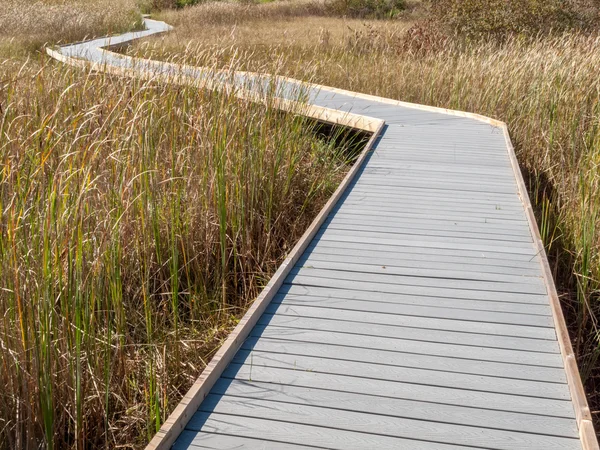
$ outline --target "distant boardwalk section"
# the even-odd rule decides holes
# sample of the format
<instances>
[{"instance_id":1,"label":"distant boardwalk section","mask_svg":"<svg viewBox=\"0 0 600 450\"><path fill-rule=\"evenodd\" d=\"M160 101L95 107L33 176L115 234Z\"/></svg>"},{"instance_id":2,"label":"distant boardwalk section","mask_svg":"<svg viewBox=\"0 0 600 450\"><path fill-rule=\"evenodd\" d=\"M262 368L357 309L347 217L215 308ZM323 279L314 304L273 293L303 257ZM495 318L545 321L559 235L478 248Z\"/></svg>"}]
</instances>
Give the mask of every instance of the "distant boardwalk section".
<instances>
[{"instance_id":1,"label":"distant boardwalk section","mask_svg":"<svg viewBox=\"0 0 600 450\"><path fill-rule=\"evenodd\" d=\"M152 449L294 449L298 448L443 450L473 448L506 450L597 449L598 445L560 307L528 199L505 125L479 116L412 105L276 77L284 108L290 109L299 90L306 92L306 115L372 132L372 137L355 166L230 337L148 447ZM170 29L164 23L147 20L148 31L63 47L49 53L67 63L145 78L178 76L183 83L210 78L206 70L131 59L101 48ZM248 72L212 88L230 88L232 83L240 86L239 96L259 101L265 78Z\"/></svg>"}]
</instances>

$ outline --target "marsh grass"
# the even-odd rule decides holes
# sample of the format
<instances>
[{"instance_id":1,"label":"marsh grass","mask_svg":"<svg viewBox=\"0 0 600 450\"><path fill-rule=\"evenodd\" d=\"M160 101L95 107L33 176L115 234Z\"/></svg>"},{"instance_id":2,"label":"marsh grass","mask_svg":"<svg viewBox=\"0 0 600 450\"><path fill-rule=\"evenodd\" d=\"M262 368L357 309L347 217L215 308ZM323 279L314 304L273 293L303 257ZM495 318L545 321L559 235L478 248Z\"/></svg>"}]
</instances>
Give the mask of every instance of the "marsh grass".
<instances>
[{"instance_id":1,"label":"marsh grass","mask_svg":"<svg viewBox=\"0 0 600 450\"><path fill-rule=\"evenodd\" d=\"M245 71L260 67L292 77L311 80L326 85L418 103L479 113L507 122L520 164L529 181L529 189L562 298L581 372L596 419L600 401L596 386L600 376L600 347L597 324L600 317L600 136L600 37L594 32L555 33L540 35L505 35L502 40L491 38L468 40L446 36L431 22L357 22L344 19L305 17L254 21L249 29L235 19L214 21L202 12L214 6L203 5L178 13L177 19L182 25L172 35L136 46L130 53L162 58L177 51L194 64L211 63L225 68L234 59L241 61ZM212 36L224 36L215 42Z\"/></svg>"},{"instance_id":2,"label":"marsh grass","mask_svg":"<svg viewBox=\"0 0 600 450\"><path fill-rule=\"evenodd\" d=\"M141 16L137 10L135 0L36 0L32 1L22 0L3 0L0 9L0 59L11 58L25 58L30 54L38 51L46 44L68 43L99 36L127 31L142 27Z\"/></svg>"},{"instance_id":3,"label":"marsh grass","mask_svg":"<svg viewBox=\"0 0 600 450\"><path fill-rule=\"evenodd\" d=\"M0 440L2 448L91 448L140 447L152 436L208 361L210 357L338 184L350 163L342 148L323 136L316 124L266 105L243 102L230 94L83 72L56 64L45 64L42 72L26 63L18 75L3 72L0 103L0 319Z\"/></svg>"}]
</instances>

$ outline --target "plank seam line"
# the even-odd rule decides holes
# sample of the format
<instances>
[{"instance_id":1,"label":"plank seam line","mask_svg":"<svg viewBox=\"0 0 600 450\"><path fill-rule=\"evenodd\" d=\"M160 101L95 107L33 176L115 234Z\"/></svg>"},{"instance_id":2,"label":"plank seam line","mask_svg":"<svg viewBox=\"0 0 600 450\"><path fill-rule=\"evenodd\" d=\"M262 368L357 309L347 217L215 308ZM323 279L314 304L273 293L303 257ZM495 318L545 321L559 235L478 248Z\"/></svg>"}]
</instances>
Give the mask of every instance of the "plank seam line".
<instances>
[{"instance_id":1,"label":"plank seam line","mask_svg":"<svg viewBox=\"0 0 600 450\"><path fill-rule=\"evenodd\" d=\"M268 418L270 419L251 417L254 419L267 422L270 421L298 425L305 427L334 430L365 435L376 436L380 436L413 441L431 443L446 446L451 446L455 444L438 440L413 437L400 436L383 433L375 433L363 431L355 429L353 430L345 428L331 426L307 424L295 422L278 418ZM467 448L489 450L504 450L500 447L478 446L464 443L460 447ZM232 413L214 412L210 415L214 414L224 416L248 418L250 416ZM199 431L192 428L185 428L190 431ZM292 444L296 444L293 442L286 442ZM571 439L569 438L560 438L563 439Z\"/></svg>"},{"instance_id":2,"label":"plank seam line","mask_svg":"<svg viewBox=\"0 0 600 450\"><path fill-rule=\"evenodd\" d=\"M286 281L286 284L294 286L324 287L322 285L316 284L311 284L319 281L320 280L338 280L338 278L330 278L302 275L303 277L311 279L303 281L294 280ZM375 286L384 285L382 289L388 286L402 286L414 288L422 288L426 290L445 290L452 288L442 287L428 286L404 284L396 284L379 282L377 283L369 283ZM469 300L469 298L461 297L459 295L445 296L441 294L434 295L410 294L410 295L430 297L436 297L454 299ZM371 292L391 294L401 294L390 290L365 289L353 288L353 290L364 292ZM460 288L455 288L454 291L481 293L499 293L499 291L487 290L476 290ZM509 292L513 295L517 294L521 295L541 297L544 298L544 294L536 294L517 292ZM348 282L353 280L343 279L339 281L344 281ZM487 301L494 301L503 302L500 300L496 300L492 299ZM485 300L478 298L470 300L478 300L485 301ZM356 281L358 283L366 283L368 282ZM537 304L542 305L545 303L534 303ZM344 289L342 288L331 287L338 289Z\"/></svg>"},{"instance_id":3,"label":"plank seam line","mask_svg":"<svg viewBox=\"0 0 600 450\"><path fill-rule=\"evenodd\" d=\"M316 449L331 450L327 447L318 446L305 444L300 445L292 442L286 441L277 440L265 438L261 438L249 436L244 436L245 439L248 439L261 442L270 442L280 444L284 444L293 445L297 447L308 448L314 448ZM232 434L213 431L202 431L202 433L209 435L225 436L230 437L240 437L240 435L236 435ZM198 430L191 430L186 428L182 431L192 432L196 432ZM193 444L193 442L190 444L193 449L199 446ZM207 449L204 446L200 448Z\"/></svg>"},{"instance_id":4,"label":"plank seam line","mask_svg":"<svg viewBox=\"0 0 600 450\"><path fill-rule=\"evenodd\" d=\"M335 319L329 319L322 317L306 315L301 316L297 315L287 314L283 312L277 312L277 315L296 318L300 317L305 318L309 318L325 320L331 320L341 322L375 325L379 325L397 328L404 328L424 330L441 331L455 333L495 337L499 336L502 337L506 337L523 339L527 339L532 341L553 342L557 342L553 339L537 338L527 336L523 336L500 334L494 334L477 332L454 330L450 330L437 328L419 327L404 325L400 327L397 325L381 323L365 321L342 319L337 318ZM275 314L267 311L263 314L273 315ZM515 349L515 351L527 351L525 350L519 350Z\"/></svg>"},{"instance_id":5,"label":"plank seam line","mask_svg":"<svg viewBox=\"0 0 600 450\"><path fill-rule=\"evenodd\" d=\"M438 289L457 291L479 292L486 293L500 293L528 295L545 297L545 294L519 291L507 291L490 288L489 289L461 287L440 286L421 284L413 284L409 282L403 283L398 282L394 283L393 280L380 281L372 282L327 276L320 276L316 274L306 274L312 270L328 270L326 269L315 269L305 268L304 272L291 273L290 284L297 284L293 281L296 276L300 277L315 278L321 280L329 280L352 281L363 283L372 283L377 285L394 286L406 286L415 288ZM435 280L458 281L466 281L461 279L443 278L414 277L419 278ZM379 275L393 277L403 277L403 275L383 274L376 274ZM479 280L474 280L483 283L496 283L501 284L504 282L491 282ZM355 273L351 271L341 271L339 272Z\"/></svg>"},{"instance_id":6,"label":"plank seam line","mask_svg":"<svg viewBox=\"0 0 600 450\"><path fill-rule=\"evenodd\" d=\"M427 280L465 281L485 283L512 284L530 284L535 287L534 283L517 282L513 280L509 281L502 280L469 278L456 277L413 274L383 272L381 271L382 267L373 265L375 267L379 267L380 271L375 271L353 270L350 268L343 269L339 268L316 267L307 261L309 263L300 267L300 269L311 270L321 270L338 271L356 273L371 273L379 275L383 275L393 277L398 277L415 278ZM348 265L359 265L364 266L363 264L349 262ZM532 281L525 278L522 281ZM536 279L540 277L531 277L529 278ZM393 266L385 265L386 268ZM444 269L437 269L442 271Z\"/></svg>"},{"instance_id":7,"label":"plank seam line","mask_svg":"<svg viewBox=\"0 0 600 450\"><path fill-rule=\"evenodd\" d=\"M378 413L362 410L352 409L330 406L323 406L314 404L297 402L286 400L282 400L260 399L262 401L312 407L335 410L361 413L373 416L380 416L394 418L406 419L423 422L429 422L452 425L457 425L462 427L475 428L479 429L481 428L499 431L503 431L528 435L536 435L553 437L578 440L578 436L569 436L557 434L552 434L540 432L524 431L515 429L494 427L482 425L471 425L462 423L445 421L434 418L429 418L425 419L413 417L406 415L395 415L388 413ZM243 398L252 399L252 397L247 397L237 394L217 393L219 394L210 394L228 397ZM413 401L419 403L443 404L442 403ZM516 412L512 414L529 414ZM457 408L461 408L461 406L454 406ZM469 407L464 407L467 408L474 409Z\"/></svg>"},{"instance_id":8,"label":"plank seam line","mask_svg":"<svg viewBox=\"0 0 600 450\"><path fill-rule=\"evenodd\" d=\"M290 294L284 296L289 299L292 299L298 296L303 297L308 297L318 299L337 300L335 301L344 300L350 300L358 302L376 303L380 303L388 305L423 307L449 310L456 311L466 311L490 313L509 314L522 316L545 317L551 317L551 314L543 314L527 312L481 309L462 307L447 306L427 305L420 305L416 303L384 301L385 300L369 300L345 297L330 297L314 295L307 295L301 296L296 294L288 295ZM274 302L275 303L280 304L283 302ZM277 294L278 297L284 294ZM507 305L511 305L511 303L506 303Z\"/></svg>"},{"instance_id":9,"label":"plank seam line","mask_svg":"<svg viewBox=\"0 0 600 450\"><path fill-rule=\"evenodd\" d=\"M462 319L450 317L439 317L434 315L400 312L376 311L364 309L329 306L325 306L296 301L296 302L289 300L284 304L281 302L274 302L273 304L286 306L287 305L306 307L310 307L333 310L379 314L397 317L414 317L427 318L439 320L446 320L464 322L470 322L503 325L517 326L547 329L552 329L552 326L546 325L521 324L509 322L504 322L496 320L490 320ZM486 311L484 312L492 314L497 313L503 314L502 312L490 311ZM503 313L508 314L520 315L519 313ZM474 311L483 312L480 310L472 310ZM445 308L438 308L437 309L442 310ZM414 307L418 305L410 305Z\"/></svg>"},{"instance_id":10,"label":"plank seam line","mask_svg":"<svg viewBox=\"0 0 600 450\"><path fill-rule=\"evenodd\" d=\"M430 401L421 399L417 400L407 397L394 397L389 395L373 394L368 395L373 397L410 402L424 403L428 404L448 406L448 407L469 409L512 414L517 414L526 416L545 417L568 421L577 422L571 417L540 413L533 413L520 411L516 411L504 409L495 409L483 407L478 407L461 404L436 401ZM359 395L366 395L361 392L339 389L323 388L310 385L294 384L294 387L331 392L336 392ZM237 378L225 372L222 379L244 383L248 383L248 380ZM285 386L285 384L267 381L254 380L251 382L280 386ZM344 375L332 374L325 374L335 377ZM288 370L290 369L274 368L276 370ZM241 365L238 363L232 363L232 365ZM387 383L391 381L383 380Z\"/></svg>"},{"instance_id":11,"label":"plank seam line","mask_svg":"<svg viewBox=\"0 0 600 450\"><path fill-rule=\"evenodd\" d=\"M539 399L570 404L572 399L564 399L532 395L518 394L499 391L458 387L431 383L427 384L423 382L395 380L387 378L380 378L369 376L360 376L336 373L327 372L314 369L302 369L278 366L266 365L261 365L260 367L285 370L296 372L304 372L318 374L322 374L339 376L347 378L353 378L359 380L381 381L391 383L415 386L421 386L427 388L432 388L447 389L453 391L463 391L483 393L509 397L516 397L526 399ZM243 363L231 362L232 365L248 366L248 363ZM254 367L259 367L256 363ZM250 382L251 380L246 380Z\"/></svg>"},{"instance_id":12,"label":"plank seam line","mask_svg":"<svg viewBox=\"0 0 600 450\"><path fill-rule=\"evenodd\" d=\"M250 344L246 346L242 346L240 350L251 353L278 354L282 354L343 361L365 363L389 367L400 367L435 372L451 373L480 376L504 379L525 381L535 383L543 383L557 385L566 385L567 381L558 381L536 380L529 378L523 378L512 376L504 376L444 369L430 369L412 365L372 362L363 360L329 356L317 356L295 352L290 352L256 349ZM521 363L487 360L453 356L420 354L415 352L405 351L399 351L368 347L361 347L353 345L333 344L326 344L317 341L303 340L293 340L252 335L250 337L264 339L268 341L295 343L319 344L326 345L330 347L338 347L365 350L371 350L384 353L405 354L410 355L421 356L425 359L430 358L434 359L437 358L453 360L479 362L509 366L513 366L526 368L537 367L560 370L560 367L553 367L543 366Z\"/></svg>"},{"instance_id":13,"label":"plank seam line","mask_svg":"<svg viewBox=\"0 0 600 450\"><path fill-rule=\"evenodd\" d=\"M555 352L544 351L536 350L529 350L517 349L510 347L501 347L477 344L453 343L452 342L433 340L429 340L401 337L397 337L385 335L376 335L346 331L328 330L321 330L317 330L324 333L332 333L381 338L397 340L405 340L413 342L436 343L440 343L451 346L484 348L502 350L509 350L517 352L554 355L557 353ZM293 330L297 330L316 331L312 329L301 327L293 327L281 325L268 324L271 327L283 328ZM443 331L447 333L460 333L462 332L448 331ZM559 368L563 367L544 366L540 367ZM436 356L438 355L422 354L424 356ZM266 315L271 315L273 313L265 312ZM481 333L467 333L470 334L476 334L481 335ZM530 338L517 338L520 339L526 339L531 340ZM496 362L492 360L483 360L485 361ZM261 326L265 326L267 325L259 324ZM402 327L406 329L411 327ZM415 329L423 329L421 328L412 328ZM429 330L425 328L424 330Z\"/></svg>"},{"instance_id":14,"label":"plank seam line","mask_svg":"<svg viewBox=\"0 0 600 450\"><path fill-rule=\"evenodd\" d=\"M508 302L503 300L459 297L455 296L445 297L439 294L435 295L427 294L417 294L419 293L410 294L404 293L402 294L394 292L372 290L360 289L353 289L353 291L357 291L363 293L383 294L392 295L401 295L415 297L438 298L449 300L450 299L465 301L477 301L494 303L526 305L541 306L549 306L545 303L536 303L521 301L514 301ZM284 285L289 287L310 288L326 289L342 291L347 291L347 289L342 287L327 286L312 284L305 282L300 283L296 281L294 282L285 281Z\"/></svg>"}]
</instances>

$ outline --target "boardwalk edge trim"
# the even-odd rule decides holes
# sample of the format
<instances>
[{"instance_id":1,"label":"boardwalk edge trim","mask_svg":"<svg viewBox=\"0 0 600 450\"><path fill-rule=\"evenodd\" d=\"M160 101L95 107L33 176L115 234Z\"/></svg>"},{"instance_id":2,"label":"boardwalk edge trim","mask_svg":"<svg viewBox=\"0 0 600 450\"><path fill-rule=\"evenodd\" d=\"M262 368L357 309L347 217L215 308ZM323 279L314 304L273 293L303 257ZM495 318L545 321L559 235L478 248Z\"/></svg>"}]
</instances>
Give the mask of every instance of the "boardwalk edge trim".
<instances>
[{"instance_id":1,"label":"boardwalk edge trim","mask_svg":"<svg viewBox=\"0 0 600 450\"><path fill-rule=\"evenodd\" d=\"M372 133L371 137L351 169L306 231L234 329L144 450L166 450L170 448L237 352L283 283L285 279L360 169L384 129L385 121L364 115L342 112L334 109L306 104L279 98L273 106L282 110L321 121ZM555 328L576 418L580 438L583 450L600 450L584 388L581 379L557 291L531 203L506 123L499 120L473 113L417 104L310 83L277 75L277 79L292 83L363 99L415 109L467 118L486 123L502 130L504 136L509 157L532 236L540 258L544 280L551 307ZM58 50L47 47L46 52L50 57L71 66L115 75L198 87L208 89L226 89L227 86L216 83L203 83L184 75L174 76L151 74L93 62L64 55ZM240 99L266 104L265 99L247 89L235 89L233 94ZM155 61L119 55L119 57L135 62L157 63ZM185 66L160 61L161 65L180 69ZM119 44L123 45L145 36L140 36ZM102 52L115 54L105 48L99 48Z\"/></svg>"}]
</instances>

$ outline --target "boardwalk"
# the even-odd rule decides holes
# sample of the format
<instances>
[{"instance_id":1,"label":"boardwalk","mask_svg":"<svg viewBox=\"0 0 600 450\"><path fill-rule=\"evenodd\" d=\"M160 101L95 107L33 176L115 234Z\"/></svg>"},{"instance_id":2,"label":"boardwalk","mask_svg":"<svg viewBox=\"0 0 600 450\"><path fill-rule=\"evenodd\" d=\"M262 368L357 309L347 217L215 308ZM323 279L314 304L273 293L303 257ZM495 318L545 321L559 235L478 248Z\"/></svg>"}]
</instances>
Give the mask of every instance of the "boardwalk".
<instances>
[{"instance_id":1,"label":"boardwalk","mask_svg":"<svg viewBox=\"0 0 600 450\"><path fill-rule=\"evenodd\" d=\"M597 448L568 339L535 225L504 127L491 121L319 87L308 87L309 102L325 111L352 112L351 121L366 115L362 128L376 131L367 151L334 197L204 374L149 447L153 448L198 449L256 448L260 449L315 448L354 449L588 449ZM78 57L130 70L131 60L100 51L106 40L63 48L56 56ZM137 68L155 74L174 69L153 62L137 63ZM297 89L297 82L283 81L282 96ZM168 29L163 24L150 21L148 34ZM202 69L186 68L186 77L204 77ZM127 35L119 39L124 42L136 36ZM238 79L246 83L251 74Z\"/></svg>"}]
</instances>

